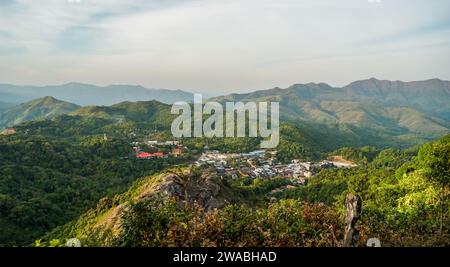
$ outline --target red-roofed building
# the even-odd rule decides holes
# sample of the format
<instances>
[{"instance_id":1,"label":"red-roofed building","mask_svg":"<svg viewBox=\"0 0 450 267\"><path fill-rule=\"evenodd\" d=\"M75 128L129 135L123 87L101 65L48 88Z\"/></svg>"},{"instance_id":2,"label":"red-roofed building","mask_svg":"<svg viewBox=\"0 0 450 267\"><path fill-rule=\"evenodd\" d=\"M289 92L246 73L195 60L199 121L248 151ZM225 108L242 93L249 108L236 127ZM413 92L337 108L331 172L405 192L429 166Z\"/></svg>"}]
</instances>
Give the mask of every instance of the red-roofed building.
<instances>
[{"instance_id":1,"label":"red-roofed building","mask_svg":"<svg viewBox=\"0 0 450 267\"><path fill-rule=\"evenodd\" d=\"M162 152L149 153L145 152L141 152L137 154L136 158L141 159L147 159L155 157L162 158L164 157L164 153Z\"/></svg>"},{"instance_id":2,"label":"red-roofed building","mask_svg":"<svg viewBox=\"0 0 450 267\"><path fill-rule=\"evenodd\" d=\"M153 154L145 152L141 152L139 153L138 153L136 157L140 159L145 159L150 158L154 155Z\"/></svg>"}]
</instances>

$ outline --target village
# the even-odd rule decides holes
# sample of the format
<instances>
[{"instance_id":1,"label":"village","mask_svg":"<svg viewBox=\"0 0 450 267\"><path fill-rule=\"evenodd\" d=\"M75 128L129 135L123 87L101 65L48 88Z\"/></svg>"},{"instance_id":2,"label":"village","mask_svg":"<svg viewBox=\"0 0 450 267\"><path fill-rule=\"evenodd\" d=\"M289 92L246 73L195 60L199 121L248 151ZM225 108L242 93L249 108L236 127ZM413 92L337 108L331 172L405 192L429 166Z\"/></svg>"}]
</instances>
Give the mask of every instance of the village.
<instances>
[{"instance_id":1,"label":"village","mask_svg":"<svg viewBox=\"0 0 450 267\"><path fill-rule=\"evenodd\" d=\"M251 179L259 178L260 179L270 179L278 177L289 179L292 185L297 186L303 185L307 182L307 178L311 177L318 173L321 169L332 168L349 168L357 166L353 163L348 161L337 161L325 160L318 162L305 162L293 159L290 164L282 164L276 160L276 151L257 150L247 153L221 153L218 151L204 151L200 157L195 163L197 166L212 165L223 178L235 179L243 177L247 177Z\"/></svg>"},{"instance_id":2,"label":"village","mask_svg":"<svg viewBox=\"0 0 450 267\"><path fill-rule=\"evenodd\" d=\"M170 140L166 141L150 140L145 141L134 141L130 143L132 147L134 157L138 160L149 160L172 157L188 156L192 156L196 159L194 165L201 167L210 167L215 169L222 179L237 179L246 177L252 180L256 178L261 179L284 178L289 179L291 186L301 186L307 184L307 179L313 176L323 169L334 168L352 168L358 165L339 156L333 156L318 162L301 161L297 159L293 159L289 164L283 164L278 161L276 155L278 151L270 150L257 150L245 153L222 153L216 150L211 150L206 145L200 155L198 151L191 150L187 147L182 145L180 141ZM15 134L12 130L8 129L7 134ZM103 140L108 140L107 134L104 134Z\"/></svg>"},{"instance_id":3,"label":"village","mask_svg":"<svg viewBox=\"0 0 450 267\"><path fill-rule=\"evenodd\" d=\"M269 179L282 177L290 180L292 186L301 186L307 184L307 179L313 176L323 169L332 168L350 168L358 166L352 162L344 160L338 157L332 157L327 160L316 162L302 161L294 159L288 164L283 164L276 159L277 151L269 150L257 150L245 153L222 153L216 150L211 150L206 146L193 164L199 167L211 167L215 169L222 179L236 179L246 177L250 179ZM184 146L178 141L147 141L143 143L135 142L131 143L137 159L142 160L150 160L156 158L178 157L184 155L194 153ZM142 144L147 147L146 151L142 148Z\"/></svg>"}]
</instances>

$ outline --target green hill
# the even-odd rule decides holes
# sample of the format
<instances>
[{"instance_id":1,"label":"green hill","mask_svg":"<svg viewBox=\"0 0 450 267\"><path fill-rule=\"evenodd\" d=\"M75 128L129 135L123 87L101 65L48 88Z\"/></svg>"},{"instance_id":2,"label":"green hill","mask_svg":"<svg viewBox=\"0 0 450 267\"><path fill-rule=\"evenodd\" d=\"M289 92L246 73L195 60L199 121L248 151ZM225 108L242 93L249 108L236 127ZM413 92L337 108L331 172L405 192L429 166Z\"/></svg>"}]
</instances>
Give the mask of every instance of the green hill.
<instances>
[{"instance_id":1,"label":"green hill","mask_svg":"<svg viewBox=\"0 0 450 267\"><path fill-rule=\"evenodd\" d=\"M47 96L42 98L36 99L29 102L14 106L5 110L0 113L0 129L8 127L24 122L28 121L46 119L50 119L55 117L59 115L68 113L79 108L79 106L74 104L58 100L52 97Z\"/></svg>"},{"instance_id":2,"label":"green hill","mask_svg":"<svg viewBox=\"0 0 450 267\"><path fill-rule=\"evenodd\" d=\"M0 246L7 245L26 245L46 232L56 227L76 218L88 209L93 207L101 197L114 195L125 191L136 179L178 164L183 164L189 156L176 158L158 159L147 161L137 160L128 139L110 138L104 140L103 135L79 135L69 139L30 134L25 136L16 135L6 136L0 136Z\"/></svg>"},{"instance_id":3,"label":"green hill","mask_svg":"<svg viewBox=\"0 0 450 267\"><path fill-rule=\"evenodd\" d=\"M84 117L90 117L108 119L116 121L130 120L136 122L144 122L161 121L165 117L169 115L171 118L170 111L170 105L164 104L153 100L151 101L123 102L110 106L87 106L70 113L69 115Z\"/></svg>"}]
</instances>

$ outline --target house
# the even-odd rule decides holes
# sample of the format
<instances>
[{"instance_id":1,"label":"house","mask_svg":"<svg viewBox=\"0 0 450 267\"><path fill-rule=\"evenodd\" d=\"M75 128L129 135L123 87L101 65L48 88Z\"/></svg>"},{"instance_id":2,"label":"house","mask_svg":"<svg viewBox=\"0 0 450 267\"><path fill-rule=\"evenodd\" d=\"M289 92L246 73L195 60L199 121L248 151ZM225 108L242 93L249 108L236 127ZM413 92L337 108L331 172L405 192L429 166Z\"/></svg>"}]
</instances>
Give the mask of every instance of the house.
<instances>
[{"instance_id":1,"label":"house","mask_svg":"<svg viewBox=\"0 0 450 267\"><path fill-rule=\"evenodd\" d=\"M265 150L255 150L257 151L253 151L248 153L242 153L241 156L246 158L253 157L264 157L266 152Z\"/></svg>"},{"instance_id":2,"label":"house","mask_svg":"<svg viewBox=\"0 0 450 267\"><path fill-rule=\"evenodd\" d=\"M172 156L177 157L182 155L182 148L178 147L174 147L176 148L173 148L171 152Z\"/></svg>"},{"instance_id":3,"label":"house","mask_svg":"<svg viewBox=\"0 0 450 267\"><path fill-rule=\"evenodd\" d=\"M305 169L309 171L310 170L311 170L313 166L312 165L310 162L303 162L299 164L302 165Z\"/></svg>"},{"instance_id":4,"label":"house","mask_svg":"<svg viewBox=\"0 0 450 267\"><path fill-rule=\"evenodd\" d=\"M170 146L177 145L180 143L177 141L165 141L163 145Z\"/></svg>"},{"instance_id":5,"label":"house","mask_svg":"<svg viewBox=\"0 0 450 267\"><path fill-rule=\"evenodd\" d=\"M258 150L250 152L251 155L257 157L264 157L266 152L265 150Z\"/></svg>"}]
</instances>

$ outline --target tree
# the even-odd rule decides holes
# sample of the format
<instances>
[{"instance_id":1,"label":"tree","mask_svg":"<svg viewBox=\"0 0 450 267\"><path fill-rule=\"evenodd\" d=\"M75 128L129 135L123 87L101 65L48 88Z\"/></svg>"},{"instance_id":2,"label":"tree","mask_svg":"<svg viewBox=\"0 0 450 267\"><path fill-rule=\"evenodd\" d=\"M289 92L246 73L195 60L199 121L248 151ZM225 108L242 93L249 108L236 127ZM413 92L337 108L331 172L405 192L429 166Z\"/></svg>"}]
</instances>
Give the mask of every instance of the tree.
<instances>
[{"instance_id":1,"label":"tree","mask_svg":"<svg viewBox=\"0 0 450 267\"><path fill-rule=\"evenodd\" d=\"M416 161L420 167L423 171L424 176L431 180L433 182L440 187L441 192L440 203L440 231L442 232L444 216L444 204L446 201L447 193L447 189L450 184L450 135L445 136L445 137L434 143L424 145L419 151Z\"/></svg>"}]
</instances>

